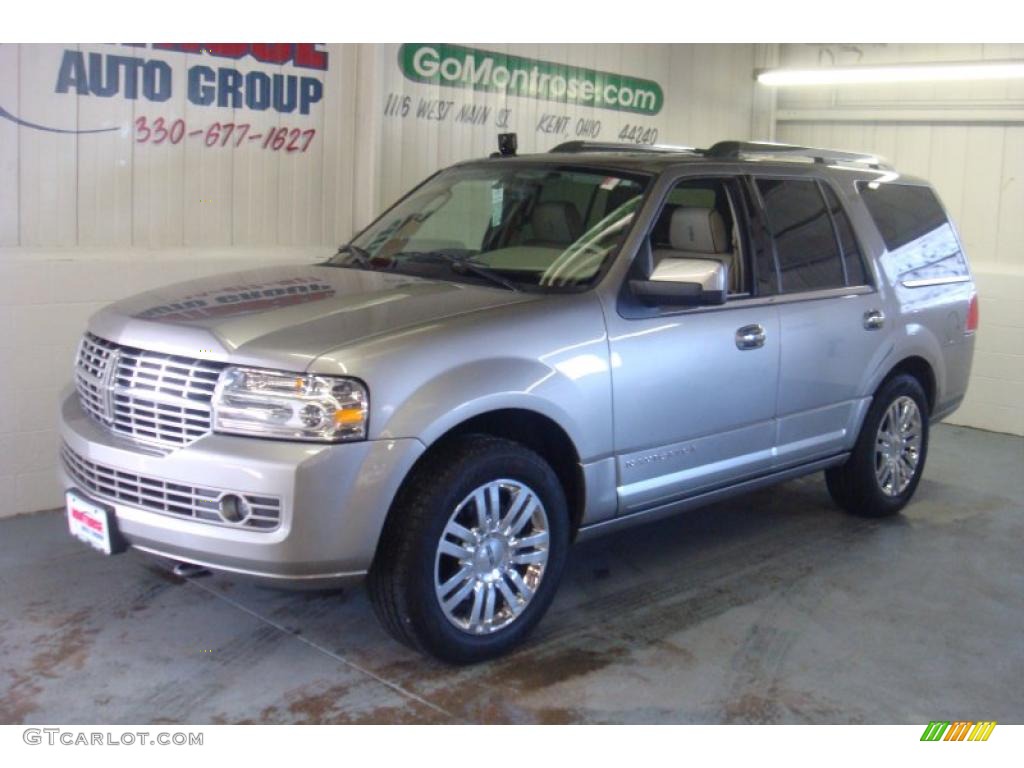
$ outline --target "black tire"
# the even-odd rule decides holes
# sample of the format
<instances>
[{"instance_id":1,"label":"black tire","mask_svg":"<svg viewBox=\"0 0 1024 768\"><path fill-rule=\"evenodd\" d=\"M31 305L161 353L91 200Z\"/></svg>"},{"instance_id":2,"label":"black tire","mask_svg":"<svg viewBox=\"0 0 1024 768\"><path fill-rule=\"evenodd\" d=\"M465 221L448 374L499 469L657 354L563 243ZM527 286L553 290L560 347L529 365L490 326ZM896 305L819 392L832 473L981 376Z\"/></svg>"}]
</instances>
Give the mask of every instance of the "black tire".
<instances>
[{"instance_id":1,"label":"black tire","mask_svg":"<svg viewBox=\"0 0 1024 768\"><path fill-rule=\"evenodd\" d=\"M826 470L826 483L832 499L847 512L863 517L880 518L897 514L911 499L921 478L927 457L929 434L927 397L919 381L909 374L898 374L883 383L874 397L849 460L843 465ZM876 476L875 465L876 438L883 419L890 406L901 397L910 397L917 406L921 417L921 442L918 461L909 483L903 491L895 495L890 495L883 491Z\"/></svg>"},{"instance_id":2,"label":"black tire","mask_svg":"<svg viewBox=\"0 0 1024 768\"><path fill-rule=\"evenodd\" d=\"M517 443L485 435L469 435L450 440L427 455L404 484L389 515L368 580L369 594L379 621L397 641L449 663L463 664L477 662L500 656L520 644L549 608L563 571L569 543L569 517L564 491L554 471L539 455ZM548 519L548 557L542 577L530 600L510 625L485 635L471 634L448 621L435 594L435 558L438 544L450 516L463 499L480 486L498 479L510 479L527 485L542 502Z\"/></svg>"}]
</instances>

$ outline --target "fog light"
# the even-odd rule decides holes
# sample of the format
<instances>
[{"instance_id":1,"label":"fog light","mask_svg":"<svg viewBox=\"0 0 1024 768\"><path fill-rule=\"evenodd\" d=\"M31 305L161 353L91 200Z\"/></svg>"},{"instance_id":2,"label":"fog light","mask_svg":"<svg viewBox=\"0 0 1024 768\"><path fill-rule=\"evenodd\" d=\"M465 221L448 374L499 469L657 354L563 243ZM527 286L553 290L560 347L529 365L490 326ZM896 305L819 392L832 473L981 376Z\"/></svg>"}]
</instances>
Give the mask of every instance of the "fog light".
<instances>
[{"instance_id":1,"label":"fog light","mask_svg":"<svg viewBox=\"0 0 1024 768\"><path fill-rule=\"evenodd\" d=\"M226 494L219 499L219 511L220 515L225 521L233 523L239 523L244 521L249 515L251 510L247 501L238 495L232 494Z\"/></svg>"}]
</instances>

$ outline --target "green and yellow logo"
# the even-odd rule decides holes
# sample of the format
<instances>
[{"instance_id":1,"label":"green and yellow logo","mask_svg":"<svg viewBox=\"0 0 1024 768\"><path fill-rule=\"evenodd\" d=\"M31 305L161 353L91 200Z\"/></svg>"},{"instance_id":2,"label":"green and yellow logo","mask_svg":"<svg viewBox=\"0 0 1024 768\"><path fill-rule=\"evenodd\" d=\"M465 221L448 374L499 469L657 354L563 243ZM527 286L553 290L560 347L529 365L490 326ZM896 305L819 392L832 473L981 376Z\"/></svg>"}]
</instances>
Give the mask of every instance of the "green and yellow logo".
<instances>
[{"instance_id":1,"label":"green and yellow logo","mask_svg":"<svg viewBox=\"0 0 1024 768\"><path fill-rule=\"evenodd\" d=\"M663 92L658 82L624 75L455 45L406 43L400 47L399 64L404 76L413 81L605 109L655 115L661 111L664 101Z\"/></svg>"},{"instance_id":2,"label":"green and yellow logo","mask_svg":"<svg viewBox=\"0 0 1024 768\"><path fill-rule=\"evenodd\" d=\"M932 721L927 726L920 740L925 741L987 741L992 732L997 724L995 721Z\"/></svg>"}]
</instances>

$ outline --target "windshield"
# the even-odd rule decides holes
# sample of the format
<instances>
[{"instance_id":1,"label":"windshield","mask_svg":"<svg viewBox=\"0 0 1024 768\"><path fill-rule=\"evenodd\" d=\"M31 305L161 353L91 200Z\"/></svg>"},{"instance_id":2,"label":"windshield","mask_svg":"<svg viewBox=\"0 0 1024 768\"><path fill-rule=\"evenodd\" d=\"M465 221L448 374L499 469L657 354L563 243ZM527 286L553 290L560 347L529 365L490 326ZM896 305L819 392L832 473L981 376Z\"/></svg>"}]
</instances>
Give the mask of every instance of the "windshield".
<instances>
[{"instance_id":1,"label":"windshield","mask_svg":"<svg viewBox=\"0 0 1024 768\"><path fill-rule=\"evenodd\" d=\"M606 260L616 251L629 231L648 181L646 177L616 175L601 171L528 167L514 168L493 166L453 169L438 175L395 206L327 263L334 265L489 283L513 289L532 288L548 289L587 286L596 278Z\"/></svg>"}]
</instances>

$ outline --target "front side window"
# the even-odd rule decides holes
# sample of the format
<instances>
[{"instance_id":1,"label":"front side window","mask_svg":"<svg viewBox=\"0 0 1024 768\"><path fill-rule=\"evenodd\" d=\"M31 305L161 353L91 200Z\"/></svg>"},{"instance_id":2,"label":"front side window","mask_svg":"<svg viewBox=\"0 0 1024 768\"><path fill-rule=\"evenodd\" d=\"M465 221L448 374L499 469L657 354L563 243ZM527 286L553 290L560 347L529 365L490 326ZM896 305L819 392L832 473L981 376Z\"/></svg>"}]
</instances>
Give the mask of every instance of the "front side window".
<instances>
[{"instance_id":1,"label":"front side window","mask_svg":"<svg viewBox=\"0 0 1024 768\"><path fill-rule=\"evenodd\" d=\"M677 184L670 192L649 233L653 267L666 258L716 260L726 267L728 294L733 297L751 293L751 273L745 232L741 225L739 202L735 195L735 185L731 180L720 178L686 179Z\"/></svg>"},{"instance_id":2,"label":"front side window","mask_svg":"<svg viewBox=\"0 0 1024 768\"><path fill-rule=\"evenodd\" d=\"M648 183L648 177L569 168L488 165L479 167L459 168L443 172L397 204L337 255L329 264L455 280L499 282L509 287L544 290L590 286L628 234Z\"/></svg>"},{"instance_id":3,"label":"front side window","mask_svg":"<svg viewBox=\"0 0 1024 768\"><path fill-rule=\"evenodd\" d=\"M820 290L844 287L846 283L842 259L830 216L818 184L815 180L758 179L756 183L765 207L770 235L774 238L782 293L789 293Z\"/></svg>"}]
</instances>

